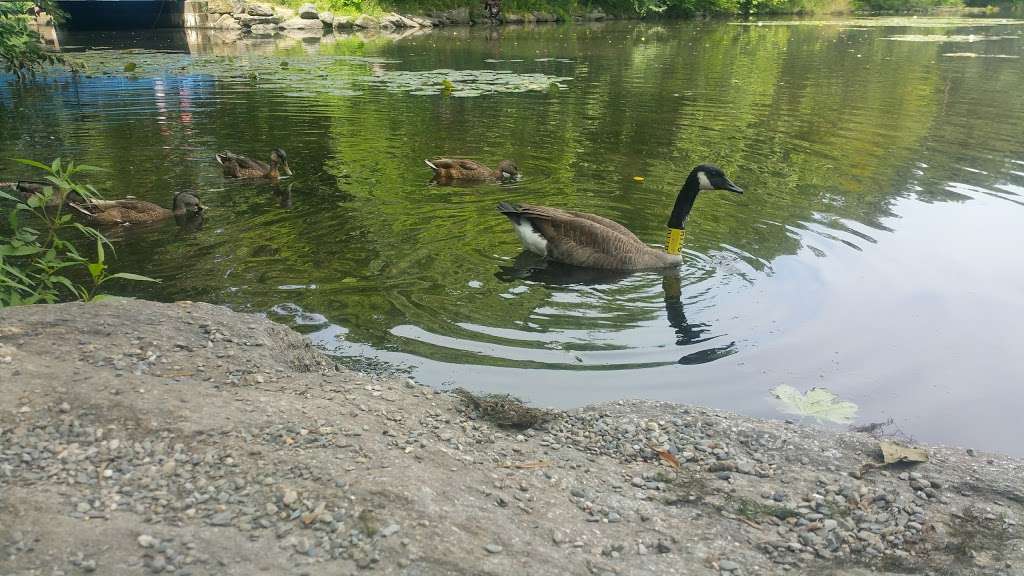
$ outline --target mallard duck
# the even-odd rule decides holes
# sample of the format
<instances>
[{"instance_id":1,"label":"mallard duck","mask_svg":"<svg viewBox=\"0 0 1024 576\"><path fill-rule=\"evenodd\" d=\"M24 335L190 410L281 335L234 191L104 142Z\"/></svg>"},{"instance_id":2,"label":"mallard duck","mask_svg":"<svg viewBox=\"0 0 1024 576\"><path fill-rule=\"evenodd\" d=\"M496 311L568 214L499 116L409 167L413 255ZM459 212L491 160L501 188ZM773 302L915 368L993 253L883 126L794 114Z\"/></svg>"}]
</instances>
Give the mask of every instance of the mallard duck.
<instances>
[{"instance_id":1,"label":"mallard duck","mask_svg":"<svg viewBox=\"0 0 1024 576\"><path fill-rule=\"evenodd\" d=\"M173 196L171 211L153 203L131 198L112 200L93 199L87 202L70 204L77 210L90 222L101 225L130 224L147 224L163 220L175 216L196 216L201 214L205 208L202 204L198 195L191 192L179 192Z\"/></svg>"},{"instance_id":2,"label":"mallard duck","mask_svg":"<svg viewBox=\"0 0 1024 576\"><path fill-rule=\"evenodd\" d=\"M518 168L512 160L503 160L498 164L498 168L494 170L473 160L463 159L438 158L424 161L433 171L435 179L445 181L453 180L482 181L492 180L499 181L508 181L517 179L519 175Z\"/></svg>"},{"instance_id":3,"label":"mallard duck","mask_svg":"<svg viewBox=\"0 0 1024 576\"><path fill-rule=\"evenodd\" d=\"M0 183L0 188L6 188L12 191L14 196L22 200L27 202L30 197L42 194L46 187L55 188L55 192L47 202L45 208L55 208L66 202L82 202L83 198L76 192L72 190L58 189L52 182L44 181L21 180L14 182L4 182Z\"/></svg>"},{"instance_id":4,"label":"mallard duck","mask_svg":"<svg viewBox=\"0 0 1024 576\"><path fill-rule=\"evenodd\" d=\"M279 179L281 170L287 175L292 175L284 150L277 148L271 151L269 164L227 151L216 154L217 161L222 165L224 176L238 178L267 178L273 180Z\"/></svg>"},{"instance_id":5,"label":"mallard duck","mask_svg":"<svg viewBox=\"0 0 1024 576\"><path fill-rule=\"evenodd\" d=\"M742 194L742 189L729 180L718 167L702 164L692 170L681 188L668 221L669 234L664 251L647 245L621 224L597 215L526 204L514 205L504 202L499 204L498 211L508 217L525 249L555 261L576 266L623 270L662 268L680 264L683 232L686 220L700 191L709 190L726 190Z\"/></svg>"}]
</instances>

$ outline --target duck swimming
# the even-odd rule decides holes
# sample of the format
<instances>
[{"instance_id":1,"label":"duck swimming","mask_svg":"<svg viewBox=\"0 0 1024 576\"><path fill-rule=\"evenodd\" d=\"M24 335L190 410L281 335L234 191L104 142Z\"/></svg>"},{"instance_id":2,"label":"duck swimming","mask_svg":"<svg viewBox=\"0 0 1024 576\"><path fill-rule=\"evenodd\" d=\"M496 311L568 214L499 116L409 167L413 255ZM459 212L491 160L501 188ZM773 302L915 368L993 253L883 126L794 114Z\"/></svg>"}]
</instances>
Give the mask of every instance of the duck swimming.
<instances>
[{"instance_id":1,"label":"duck swimming","mask_svg":"<svg viewBox=\"0 0 1024 576\"><path fill-rule=\"evenodd\" d=\"M72 190L62 189L58 189L52 182L44 181L22 180L14 182L6 182L0 183L0 188L6 188L13 191L15 196L23 201L27 202L29 198L43 194L45 188L49 187L55 189L53 194L46 203L45 208L56 208L64 203L75 202L80 202L84 200L78 193Z\"/></svg>"},{"instance_id":2,"label":"duck swimming","mask_svg":"<svg viewBox=\"0 0 1024 576\"><path fill-rule=\"evenodd\" d=\"M201 215L205 208L201 203L199 196L195 192L177 192L173 198L171 211L153 203L131 198L109 200L93 199L86 202L71 204L87 221L101 225L147 224L173 217L193 217Z\"/></svg>"},{"instance_id":3,"label":"duck swimming","mask_svg":"<svg viewBox=\"0 0 1024 576\"><path fill-rule=\"evenodd\" d=\"M269 164L227 151L216 154L217 161L222 165L224 176L236 178L267 178L273 180L279 179L281 170L287 175L292 175L284 149L276 148L271 152Z\"/></svg>"},{"instance_id":4,"label":"duck swimming","mask_svg":"<svg viewBox=\"0 0 1024 576\"><path fill-rule=\"evenodd\" d=\"M677 197L668 221L669 232L664 250L658 250L647 245L621 224L598 215L527 204L513 205L503 202L498 205L498 211L508 217L525 249L554 261L576 266L620 270L635 270L661 268L678 265L682 262L681 251L685 222L700 191L723 190L742 193L742 189L728 179L722 170L712 165L700 164L690 172Z\"/></svg>"},{"instance_id":5,"label":"duck swimming","mask_svg":"<svg viewBox=\"0 0 1024 576\"><path fill-rule=\"evenodd\" d=\"M469 181L510 181L518 179L519 173L517 166L510 160L503 160L498 164L498 168L493 170L486 166L475 161L466 159L439 158L424 161L434 172L434 179L442 181L460 180Z\"/></svg>"}]
</instances>

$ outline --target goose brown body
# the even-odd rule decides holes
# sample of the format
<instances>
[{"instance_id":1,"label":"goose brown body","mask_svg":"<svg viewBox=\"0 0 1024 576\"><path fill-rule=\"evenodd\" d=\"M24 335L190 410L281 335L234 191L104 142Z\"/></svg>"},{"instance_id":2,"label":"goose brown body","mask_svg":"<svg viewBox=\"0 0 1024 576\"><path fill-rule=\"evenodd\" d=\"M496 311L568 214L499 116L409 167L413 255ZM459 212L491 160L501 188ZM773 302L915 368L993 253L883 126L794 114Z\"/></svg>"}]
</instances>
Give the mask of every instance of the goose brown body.
<instances>
[{"instance_id":1,"label":"goose brown body","mask_svg":"<svg viewBox=\"0 0 1024 576\"><path fill-rule=\"evenodd\" d=\"M536 250L538 243L524 242L527 249L558 262L584 267L623 270L634 270L660 268L678 265L682 258L650 247L619 223L595 214L563 210L549 207L524 204L513 206L503 202L499 207L499 212L509 217L517 227L520 238L529 230L520 231L523 226L529 226L544 239L544 251Z\"/></svg>"},{"instance_id":2,"label":"goose brown body","mask_svg":"<svg viewBox=\"0 0 1024 576\"><path fill-rule=\"evenodd\" d=\"M515 179L518 175L518 170L515 164L509 160L502 160L497 169L492 169L476 161L467 159L438 158L424 161L434 172L434 179L443 181L458 180L483 182L491 180L498 181Z\"/></svg>"},{"instance_id":3,"label":"goose brown body","mask_svg":"<svg viewBox=\"0 0 1024 576\"><path fill-rule=\"evenodd\" d=\"M271 154L271 158L269 163L257 160L227 151L216 154L216 159L221 165L225 176L236 178L265 178L273 180L279 179L282 167L286 174L291 174L286 155L282 149L275 149Z\"/></svg>"}]
</instances>

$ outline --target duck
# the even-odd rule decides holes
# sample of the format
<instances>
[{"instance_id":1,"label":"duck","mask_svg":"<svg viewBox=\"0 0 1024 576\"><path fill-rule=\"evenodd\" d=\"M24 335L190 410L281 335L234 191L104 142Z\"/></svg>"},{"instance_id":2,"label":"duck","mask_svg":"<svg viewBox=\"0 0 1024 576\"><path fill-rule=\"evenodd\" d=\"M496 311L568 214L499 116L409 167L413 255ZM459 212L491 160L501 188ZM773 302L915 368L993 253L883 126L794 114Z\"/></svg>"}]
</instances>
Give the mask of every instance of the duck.
<instances>
[{"instance_id":1,"label":"duck","mask_svg":"<svg viewBox=\"0 0 1024 576\"><path fill-rule=\"evenodd\" d=\"M469 181L512 181L518 179L520 173L515 163L510 160L503 160L499 162L497 169L492 169L476 161L467 159L437 158L423 161L434 171L434 179L442 181L460 180Z\"/></svg>"},{"instance_id":2,"label":"duck","mask_svg":"<svg viewBox=\"0 0 1024 576\"><path fill-rule=\"evenodd\" d=\"M197 193L183 191L175 194L172 201L172 209L167 209L153 203L132 198L128 198L112 200L92 199L86 202L71 204L88 222L103 225L148 224L164 220L173 216L177 218L186 218L200 216L205 209Z\"/></svg>"},{"instance_id":3,"label":"duck","mask_svg":"<svg viewBox=\"0 0 1024 576\"><path fill-rule=\"evenodd\" d=\"M271 151L269 164L227 151L216 154L217 161L222 165L224 176L236 178L265 178L277 181L282 170L287 175L292 175L285 151L279 147Z\"/></svg>"},{"instance_id":4,"label":"duck","mask_svg":"<svg viewBox=\"0 0 1024 576\"><path fill-rule=\"evenodd\" d=\"M680 265L685 222L700 191L724 190L742 194L743 190L729 179L720 168L709 164L699 164L689 173L676 199L667 224L669 229L665 248L661 250L650 247L620 223L598 215L536 205L501 202L497 211L509 219L524 249L553 261L580 267L620 270L636 270L666 268Z\"/></svg>"},{"instance_id":5,"label":"duck","mask_svg":"<svg viewBox=\"0 0 1024 576\"><path fill-rule=\"evenodd\" d=\"M43 194L45 187L57 188L52 182L45 181L25 180L10 182L4 182L0 183L0 188L5 188L14 192L15 197L25 202L31 197ZM82 202L83 198L79 194L73 190L59 189L50 197L46 203L45 208L51 209L56 208L66 203L75 202Z\"/></svg>"}]
</instances>

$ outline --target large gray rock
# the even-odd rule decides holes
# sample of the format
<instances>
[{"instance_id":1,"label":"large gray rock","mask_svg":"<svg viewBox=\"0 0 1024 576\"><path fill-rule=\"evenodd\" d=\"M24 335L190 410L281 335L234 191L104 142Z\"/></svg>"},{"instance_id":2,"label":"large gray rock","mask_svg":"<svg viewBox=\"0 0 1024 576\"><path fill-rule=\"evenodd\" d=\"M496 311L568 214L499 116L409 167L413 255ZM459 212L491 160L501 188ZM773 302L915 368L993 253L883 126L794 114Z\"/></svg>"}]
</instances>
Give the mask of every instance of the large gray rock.
<instances>
[{"instance_id":1,"label":"large gray rock","mask_svg":"<svg viewBox=\"0 0 1024 576\"><path fill-rule=\"evenodd\" d=\"M232 4L233 8L232 10L232 14L237 15L243 15L247 13L248 8L248 4L243 0L232 0Z\"/></svg>"},{"instance_id":2,"label":"large gray rock","mask_svg":"<svg viewBox=\"0 0 1024 576\"><path fill-rule=\"evenodd\" d=\"M396 13L390 13L382 16L379 24L381 28L395 28L399 29L408 28L419 28L419 24Z\"/></svg>"},{"instance_id":3,"label":"large gray rock","mask_svg":"<svg viewBox=\"0 0 1024 576\"><path fill-rule=\"evenodd\" d=\"M238 30L242 27L233 16L229 14L222 14L211 27L218 29L225 30Z\"/></svg>"},{"instance_id":4,"label":"large gray rock","mask_svg":"<svg viewBox=\"0 0 1024 576\"><path fill-rule=\"evenodd\" d=\"M272 8L266 5L257 4L253 4L248 6L247 10L247 14L251 16L260 17L269 17L274 16L274 12Z\"/></svg>"},{"instance_id":5,"label":"large gray rock","mask_svg":"<svg viewBox=\"0 0 1024 576\"><path fill-rule=\"evenodd\" d=\"M361 14L353 23L355 27L370 29L380 28L380 22L375 18L366 14Z\"/></svg>"},{"instance_id":6,"label":"large gray rock","mask_svg":"<svg viewBox=\"0 0 1024 576\"><path fill-rule=\"evenodd\" d=\"M278 26L275 22L275 24L255 24L250 27L250 32L255 35L261 35L265 36L274 35L278 33Z\"/></svg>"},{"instance_id":7,"label":"large gray rock","mask_svg":"<svg viewBox=\"0 0 1024 576\"><path fill-rule=\"evenodd\" d=\"M341 29L350 29L354 27L355 18L348 16L334 16L333 21L333 26L336 30Z\"/></svg>"},{"instance_id":8,"label":"large gray rock","mask_svg":"<svg viewBox=\"0 0 1024 576\"><path fill-rule=\"evenodd\" d=\"M281 23L279 27L289 30L323 30L323 23L318 19L314 19L293 18Z\"/></svg>"},{"instance_id":9,"label":"large gray rock","mask_svg":"<svg viewBox=\"0 0 1024 576\"><path fill-rule=\"evenodd\" d=\"M502 15L503 21L508 24L521 24L525 22L525 18L522 14L514 13L507 13Z\"/></svg>"},{"instance_id":10,"label":"large gray rock","mask_svg":"<svg viewBox=\"0 0 1024 576\"><path fill-rule=\"evenodd\" d=\"M229 0L209 0L207 7L207 12L210 14L231 14L234 10L233 3Z\"/></svg>"},{"instance_id":11,"label":"large gray rock","mask_svg":"<svg viewBox=\"0 0 1024 576\"><path fill-rule=\"evenodd\" d=\"M250 27L260 25L276 25L282 23L282 17L278 16L245 16L236 17L242 27Z\"/></svg>"},{"instance_id":12,"label":"large gray rock","mask_svg":"<svg viewBox=\"0 0 1024 576\"><path fill-rule=\"evenodd\" d=\"M591 21L600 21L606 19L606 14L599 8L587 13L582 17L586 20Z\"/></svg>"},{"instance_id":13,"label":"large gray rock","mask_svg":"<svg viewBox=\"0 0 1024 576\"><path fill-rule=\"evenodd\" d=\"M418 24L421 27L429 28L434 26L434 22L430 19L418 16L406 16L404 17Z\"/></svg>"},{"instance_id":14,"label":"large gray rock","mask_svg":"<svg viewBox=\"0 0 1024 576\"><path fill-rule=\"evenodd\" d=\"M332 12L325 11L319 14L319 18L321 22L328 26L333 26L334 22L334 16Z\"/></svg>"},{"instance_id":15,"label":"large gray rock","mask_svg":"<svg viewBox=\"0 0 1024 576\"><path fill-rule=\"evenodd\" d=\"M303 19L314 20L319 20L319 14L316 8L313 4L305 4L300 7L298 11L299 17Z\"/></svg>"},{"instance_id":16,"label":"large gray rock","mask_svg":"<svg viewBox=\"0 0 1024 576\"><path fill-rule=\"evenodd\" d=\"M533 13L534 17L537 22L553 22L557 21L556 15L550 13L539 11Z\"/></svg>"}]
</instances>

